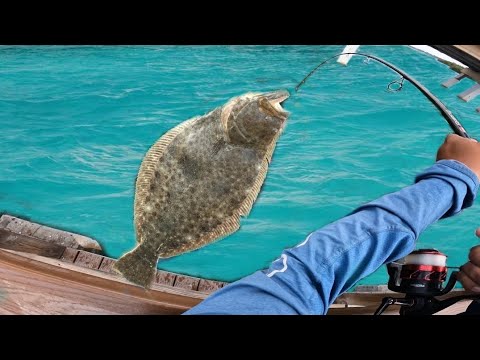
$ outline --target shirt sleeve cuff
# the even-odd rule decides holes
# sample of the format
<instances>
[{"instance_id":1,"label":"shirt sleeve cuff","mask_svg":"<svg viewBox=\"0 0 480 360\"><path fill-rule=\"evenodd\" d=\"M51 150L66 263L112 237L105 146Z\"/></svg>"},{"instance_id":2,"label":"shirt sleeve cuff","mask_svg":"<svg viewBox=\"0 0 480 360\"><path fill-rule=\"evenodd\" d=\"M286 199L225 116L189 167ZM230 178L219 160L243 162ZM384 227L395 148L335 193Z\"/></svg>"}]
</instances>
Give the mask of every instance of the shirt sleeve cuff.
<instances>
[{"instance_id":1,"label":"shirt sleeve cuff","mask_svg":"<svg viewBox=\"0 0 480 360\"><path fill-rule=\"evenodd\" d=\"M453 187L455 192L452 206L442 218L445 218L451 216L472 205L476 197L479 186L479 180L475 173L463 163L455 160L439 160L435 164L418 175L415 180L415 183L430 178L439 178L449 183Z\"/></svg>"}]
</instances>

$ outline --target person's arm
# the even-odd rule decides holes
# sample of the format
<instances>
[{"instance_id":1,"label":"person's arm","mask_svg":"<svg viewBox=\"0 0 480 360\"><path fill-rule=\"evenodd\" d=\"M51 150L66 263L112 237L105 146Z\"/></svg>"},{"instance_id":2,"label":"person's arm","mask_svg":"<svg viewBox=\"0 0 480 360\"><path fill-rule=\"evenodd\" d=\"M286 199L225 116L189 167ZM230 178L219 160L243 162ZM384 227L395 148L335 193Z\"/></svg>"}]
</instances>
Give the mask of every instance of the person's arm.
<instances>
[{"instance_id":1,"label":"person's arm","mask_svg":"<svg viewBox=\"0 0 480 360\"><path fill-rule=\"evenodd\" d=\"M418 176L415 184L360 207L351 214L312 233L304 241L293 248L284 251L279 259L273 262L267 270L257 272L229 285L215 293L185 314L324 314L335 299L358 281L376 270L385 263L401 258L413 250L415 242L419 235L426 227L440 218L450 216L471 205L476 195L478 187L478 179L475 173L462 163L452 160L441 160Z\"/></svg>"}]
</instances>

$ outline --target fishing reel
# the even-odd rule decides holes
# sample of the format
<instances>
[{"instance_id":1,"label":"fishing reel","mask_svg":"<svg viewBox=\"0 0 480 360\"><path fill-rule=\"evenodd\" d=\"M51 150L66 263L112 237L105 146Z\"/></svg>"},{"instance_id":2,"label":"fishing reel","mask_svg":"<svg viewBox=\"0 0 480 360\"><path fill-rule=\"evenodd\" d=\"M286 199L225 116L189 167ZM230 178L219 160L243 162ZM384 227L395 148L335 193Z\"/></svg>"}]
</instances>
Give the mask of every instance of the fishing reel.
<instances>
[{"instance_id":1,"label":"fishing reel","mask_svg":"<svg viewBox=\"0 0 480 360\"><path fill-rule=\"evenodd\" d=\"M387 268L389 277L388 286L389 290L400 293L405 294L404 298L385 297L374 315L380 315L391 305L400 305L400 315L430 315L440 311L452 305L458 301L466 299L478 298L478 295L464 295L453 297L443 300L439 300L434 297L444 295L450 292L455 286L457 271L453 271L444 289L442 287L447 277L446 255L434 249L421 249L412 252L399 262L394 262L387 264Z\"/></svg>"}]
</instances>

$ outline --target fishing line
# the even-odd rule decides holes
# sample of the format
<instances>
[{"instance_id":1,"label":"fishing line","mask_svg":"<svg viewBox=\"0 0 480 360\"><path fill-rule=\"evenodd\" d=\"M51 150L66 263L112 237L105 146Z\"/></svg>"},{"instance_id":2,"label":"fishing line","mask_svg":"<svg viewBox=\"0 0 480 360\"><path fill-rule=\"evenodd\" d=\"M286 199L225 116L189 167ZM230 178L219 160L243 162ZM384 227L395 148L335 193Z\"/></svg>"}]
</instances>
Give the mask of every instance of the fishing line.
<instances>
[{"instance_id":1,"label":"fishing line","mask_svg":"<svg viewBox=\"0 0 480 360\"><path fill-rule=\"evenodd\" d=\"M390 82L387 87L387 91L392 92L397 92L401 91L403 87L403 83L405 79L414 85L417 89L421 91L424 96L434 104L434 105L440 112L454 132L456 134L466 138L470 138L465 129L445 105L426 88L416 80L405 72L392 64L378 57L363 53L356 53L346 52L344 53L336 54L317 65L295 88L295 92L299 91L300 87L304 85L307 80L322 66L341 55L350 55L363 56L369 60L372 59L386 66L401 76L400 79Z\"/></svg>"}]
</instances>

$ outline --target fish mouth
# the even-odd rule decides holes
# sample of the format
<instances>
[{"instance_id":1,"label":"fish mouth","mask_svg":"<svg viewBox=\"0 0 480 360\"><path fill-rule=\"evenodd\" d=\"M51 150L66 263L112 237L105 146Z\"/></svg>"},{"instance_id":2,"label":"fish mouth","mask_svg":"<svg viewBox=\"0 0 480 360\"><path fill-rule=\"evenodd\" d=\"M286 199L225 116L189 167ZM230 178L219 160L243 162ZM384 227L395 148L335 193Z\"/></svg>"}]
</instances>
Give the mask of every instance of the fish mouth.
<instances>
[{"instance_id":1,"label":"fish mouth","mask_svg":"<svg viewBox=\"0 0 480 360\"><path fill-rule=\"evenodd\" d=\"M278 115L284 118L288 117L289 113L288 111L284 110L282 106L283 102L287 100L288 99L290 95L288 91L284 90L280 90L278 91L272 92L264 94L263 95L269 102L276 111Z\"/></svg>"}]
</instances>

